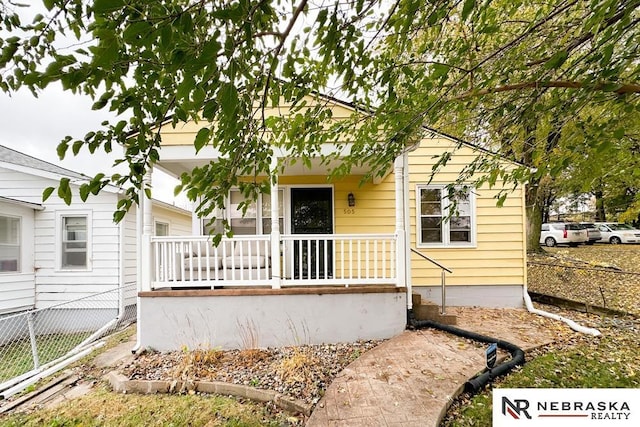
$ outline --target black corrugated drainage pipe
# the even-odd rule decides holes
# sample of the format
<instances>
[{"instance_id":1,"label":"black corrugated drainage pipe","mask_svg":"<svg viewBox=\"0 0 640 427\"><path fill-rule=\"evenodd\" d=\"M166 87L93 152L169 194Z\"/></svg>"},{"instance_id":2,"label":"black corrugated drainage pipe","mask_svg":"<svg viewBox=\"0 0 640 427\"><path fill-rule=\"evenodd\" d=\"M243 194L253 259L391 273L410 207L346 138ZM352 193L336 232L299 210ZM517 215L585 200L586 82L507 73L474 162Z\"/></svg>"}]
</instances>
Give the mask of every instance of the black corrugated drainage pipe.
<instances>
[{"instance_id":1,"label":"black corrugated drainage pipe","mask_svg":"<svg viewBox=\"0 0 640 427\"><path fill-rule=\"evenodd\" d=\"M496 343L498 347L507 351L511 354L511 359L505 362L499 364L490 370L485 370L480 374L466 382L464 388L465 392L474 394L483 389L485 385L495 378L506 374L516 367L525 363L524 351L514 344L506 341L497 339L473 332L468 331L452 326L443 324L429 320L416 320L411 309L408 312L408 327L418 329L429 327L451 333L458 336L486 343Z\"/></svg>"}]
</instances>

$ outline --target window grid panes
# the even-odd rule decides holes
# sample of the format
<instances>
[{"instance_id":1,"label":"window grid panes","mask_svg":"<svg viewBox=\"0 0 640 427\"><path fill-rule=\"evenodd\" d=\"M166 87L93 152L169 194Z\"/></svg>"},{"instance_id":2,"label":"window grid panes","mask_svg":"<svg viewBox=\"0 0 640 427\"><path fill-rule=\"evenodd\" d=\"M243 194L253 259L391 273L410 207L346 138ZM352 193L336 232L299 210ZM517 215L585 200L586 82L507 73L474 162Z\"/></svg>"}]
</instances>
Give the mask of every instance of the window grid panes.
<instances>
[{"instance_id":1,"label":"window grid panes","mask_svg":"<svg viewBox=\"0 0 640 427\"><path fill-rule=\"evenodd\" d=\"M438 243L442 242L442 210L441 189L422 189L420 197L421 203L421 216L422 242L427 243Z\"/></svg>"},{"instance_id":2,"label":"window grid panes","mask_svg":"<svg viewBox=\"0 0 640 427\"><path fill-rule=\"evenodd\" d=\"M419 187L419 219L418 223L420 244L451 245L468 245L473 243L473 232L472 203L470 191L462 192L458 191L453 195L455 203L450 200L448 195L443 188L425 187ZM455 210L448 219L447 217L450 213L448 209L453 209L455 204Z\"/></svg>"},{"instance_id":3,"label":"window grid panes","mask_svg":"<svg viewBox=\"0 0 640 427\"><path fill-rule=\"evenodd\" d=\"M83 269L87 267L87 216L62 216L62 246L61 267L64 269Z\"/></svg>"},{"instance_id":4,"label":"window grid panes","mask_svg":"<svg viewBox=\"0 0 640 427\"><path fill-rule=\"evenodd\" d=\"M20 231L21 225L20 218L16 217L0 216L0 272L18 272L20 269Z\"/></svg>"},{"instance_id":5,"label":"window grid panes","mask_svg":"<svg viewBox=\"0 0 640 427\"><path fill-rule=\"evenodd\" d=\"M247 208L247 209L243 216L242 208L240 208L240 204L244 201L244 197L239 190L231 190L229 200L229 219L232 232L236 235L252 235L257 234L257 211L256 202L251 202Z\"/></svg>"},{"instance_id":6,"label":"window grid panes","mask_svg":"<svg viewBox=\"0 0 640 427\"><path fill-rule=\"evenodd\" d=\"M155 225L155 235L158 236L168 236L169 234L169 225L168 223L160 222L156 222Z\"/></svg>"}]
</instances>

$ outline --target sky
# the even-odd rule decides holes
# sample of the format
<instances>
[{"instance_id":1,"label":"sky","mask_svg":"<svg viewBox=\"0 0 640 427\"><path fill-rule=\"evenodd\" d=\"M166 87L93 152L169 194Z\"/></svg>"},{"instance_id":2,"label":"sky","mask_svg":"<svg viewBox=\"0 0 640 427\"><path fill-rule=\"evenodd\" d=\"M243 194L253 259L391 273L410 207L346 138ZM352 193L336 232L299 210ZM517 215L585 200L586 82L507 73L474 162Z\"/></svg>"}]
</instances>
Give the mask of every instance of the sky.
<instances>
[{"instance_id":1,"label":"sky","mask_svg":"<svg viewBox=\"0 0 640 427\"><path fill-rule=\"evenodd\" d=\"M0 91L0 144L21 152L50 162L74 171L93 176L100 172L110 175L115 172L126 173L127 169L125 165L121 165L117 168L113 167L114 162L122 153L119 147L114 147L114 151L108 154L101 150L93 154L83 148L77 157L69 150L64 160L60 160L57 155L56 147L66 135L81 139L89 131L98 129L102 121L114 118L108 112L91 110L92 102L87 96L77 95L63 91L60 86L50 86L36 97L29 90L22 90L10 96ZM160 171L153 171L153 198L184 207L186 202L182 197L175 200L173 196L173 189L177 181Z\"/></svg>"},{"instance_id":2,"label":"sky","mask_svg":"<svg viewBox=\"0 0 640 427\"><path fill-rule=\"evenodd\" d=\"M67 134L76 139L82 139L87 132L98 129L104 120L115 119L115 115L105 110L94 111L91 107L93 103L88 96L64 91L58 82L49 86L35 97L29 90L21 90L10 96L0 90L0 144L13 149L74 171L92 176L100 172L110 175L115 172L126 173L128 169L124 164L114 169L114 162L123 153L116 146L109 155L102 150L92 154L85 148L75 157L69 148L64 161L58 158L56 148ZM174 199L173 190L178 181L158 170L153 170L152 197L185 208L189 208L189 203L183 195ZM24 22L28 22L37 12L47 15L47 11L40 2L32 2L29 6L19 9ZM62 37L60 43L72 45L78 40Z\"/></svg>"}]
</instances>

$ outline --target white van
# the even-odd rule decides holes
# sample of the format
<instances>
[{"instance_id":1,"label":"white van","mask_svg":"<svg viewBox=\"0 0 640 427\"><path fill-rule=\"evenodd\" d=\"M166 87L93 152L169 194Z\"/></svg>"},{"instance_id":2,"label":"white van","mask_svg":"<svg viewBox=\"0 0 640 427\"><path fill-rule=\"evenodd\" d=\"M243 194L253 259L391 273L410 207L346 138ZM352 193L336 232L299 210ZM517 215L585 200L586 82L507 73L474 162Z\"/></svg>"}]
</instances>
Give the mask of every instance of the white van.
<instances>
[{"instance_id":1,"label":"white van","mask_svg":"<svg viewBox=\"0 0 640 427\"><path fill-rule=\"evenodd\" d=\"M570 246L577 246L588 242L589 240L588 234L586 226L575 223L556 222L558 223L543 223L542 225L539 243L544 244L548 247L552 247L561 244L567 244Z\"/></svg>"}]
</instances>

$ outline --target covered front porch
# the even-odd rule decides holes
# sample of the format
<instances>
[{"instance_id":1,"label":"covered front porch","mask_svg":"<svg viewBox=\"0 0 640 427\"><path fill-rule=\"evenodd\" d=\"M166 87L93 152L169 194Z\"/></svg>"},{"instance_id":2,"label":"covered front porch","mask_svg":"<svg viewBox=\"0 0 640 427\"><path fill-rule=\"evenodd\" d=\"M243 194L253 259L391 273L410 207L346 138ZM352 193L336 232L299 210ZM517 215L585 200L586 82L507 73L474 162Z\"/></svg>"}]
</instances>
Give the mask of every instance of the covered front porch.
<instances>
[{"instance_id":1,"label":"covered front porch","mask_svg":"<svg viewBox=\"0 0 640 427\"><path fill-rule=\"evenodd\" d=\"M401 332L406 327L406 309L411 306L407 220L406 155L400 155L385 177L361 185L361 174L329 182L326 167L313 163L311 169L302 168L294 162L272 158L273 168L279 172L269 191L251 204L244 213L237 207L243 199L241 193L232 190L226 199L225 208L215 216L226 220L233 232L232 237L224 237L215 243L211 233L219 230L217 221L192 215L192 235L156 236L148 199L142 191L141 240L141 275L139 295L140 319L139 345L160 350L213 346L224 348L240 348L293 345L389 338ZM160 167L176 176L192 167L196 160L181 149L163 151Z\"/></svg>"},{"instance_id":2,"label":"covered front porch","mask_svg":"<svg viewBox=\"0 0 640 427\"><path fill-rule=\"evenodd\" d=\"M156 236L149 200L144 192L140 193L142 204L141 291L165 289L214 289L228 287L253 287L279 289L283 287L334 286L363 286L386 285L410 289L408 233L408 195L406 169L407 155L398 157L385 176L362 184L361 179L366 170L354 170L353 175L336 181L328 180L330 166L312 159L311 165L303 166L301 161L275 156L271 159L273 171L278 171L277 178L270 181L270 191L251 201L244 211L240 206L246 202L241 191L232 189L225 199L225 207L202 219L193 212L191 236ZM168 146L158 167L176 177L208 159L195 158L181 147ZM213 238L214 234L224 231L222 225L225 221L231 229L232 237Z\"/></svg>"}]
</instances>

